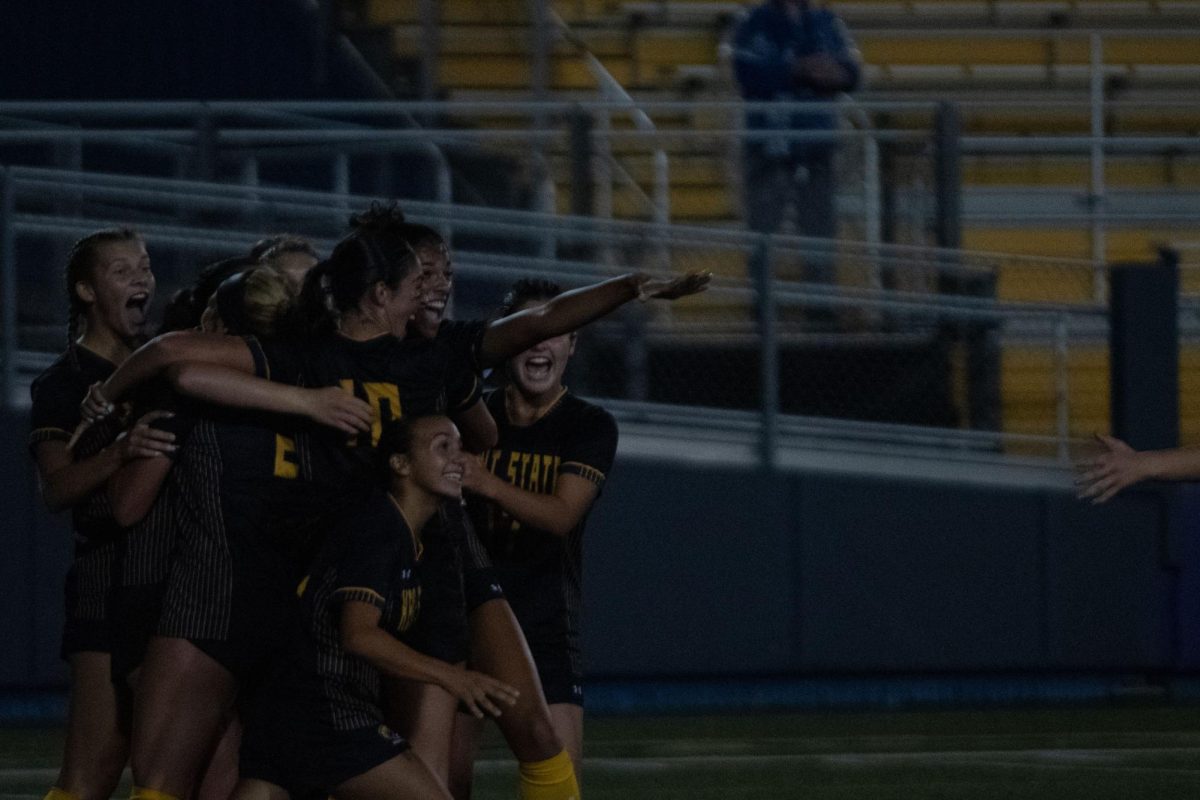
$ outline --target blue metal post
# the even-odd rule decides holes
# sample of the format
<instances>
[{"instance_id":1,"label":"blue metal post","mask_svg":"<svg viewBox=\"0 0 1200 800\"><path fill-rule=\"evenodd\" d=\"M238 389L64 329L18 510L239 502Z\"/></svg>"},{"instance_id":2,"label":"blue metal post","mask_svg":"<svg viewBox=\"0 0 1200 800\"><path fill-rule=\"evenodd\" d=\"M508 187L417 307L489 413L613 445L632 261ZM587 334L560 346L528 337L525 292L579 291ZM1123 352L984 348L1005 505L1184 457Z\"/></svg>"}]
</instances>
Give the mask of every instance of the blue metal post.
<instances>
[{"instance_id":1,"label":"blue metal post","mask_svg":"<svg viewBox=\"0 0 1200 800\"><path fill-rule=\"evenodd\" d=\"M761 338L761 369L762 415L760 450L761 465L767 472L773 472L777 465L777 450L779 403L779 360L777 334L777 324L770 236L762 236L752 257L752 270L756 291L758 324Z\"/></svg>"}]
</instances>

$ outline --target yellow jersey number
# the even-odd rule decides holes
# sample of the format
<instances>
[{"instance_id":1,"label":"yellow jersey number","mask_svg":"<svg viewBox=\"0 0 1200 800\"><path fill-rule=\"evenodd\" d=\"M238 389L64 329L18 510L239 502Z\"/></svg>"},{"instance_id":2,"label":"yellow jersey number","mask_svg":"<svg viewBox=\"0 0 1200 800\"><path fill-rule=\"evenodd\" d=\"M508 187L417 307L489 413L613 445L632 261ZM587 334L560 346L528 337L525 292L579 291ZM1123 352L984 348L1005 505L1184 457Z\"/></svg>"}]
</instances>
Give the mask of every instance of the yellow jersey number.
<instances>
[{"instance_id":1,"label":"yellow jersey number","mask_svg":"<svg viewBox=\"0 0 1200 800\"><path fill-rule=\"evenodd\" d=\"M371 431L371 447L376 446L381 438L384 421L391 422L401 419L403 412L398 388L395 384L380 382L366 382L362 384L363 393L356 392L355 381L347 379L339 381L341 387L346 391L357 396L365 393L366 399L373 411ZM294 439L276 433L275 443L274 475L279 478L294 479L298 477L298 460ZM357 446L359 437L355 436L348 441L351 447Z\"/></svg>"}]
</instances>

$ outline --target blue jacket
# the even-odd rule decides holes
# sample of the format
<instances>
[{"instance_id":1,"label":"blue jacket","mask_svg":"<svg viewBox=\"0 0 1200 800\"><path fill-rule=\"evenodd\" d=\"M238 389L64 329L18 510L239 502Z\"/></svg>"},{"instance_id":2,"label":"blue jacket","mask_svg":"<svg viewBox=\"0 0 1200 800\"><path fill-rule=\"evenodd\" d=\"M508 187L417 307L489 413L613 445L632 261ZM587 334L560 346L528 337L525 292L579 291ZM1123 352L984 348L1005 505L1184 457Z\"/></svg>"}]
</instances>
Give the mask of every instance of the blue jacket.
<instances>
[{"instance_id":1,"label":"blue jacket","mask_svg":"<svg viewBox=\"0 0 1200 800\"><path fill-rule=\"evenodd\" d=\"M851 90L858 85L861 73L855 46L844 24L833 12L823 9L805 10L795 22L780 3L768 1L751 11L737 27L734 38L734 60L735 76L744 99L756 101L778 100L795 102L832 100L837 93L819 91L799 83L792 77L793 65L797 59L817 53L831 54L851 75ZM747 114L747 127L751 129L792 130L812 130L835 129L839 122L832 111L815 110L806 112L752 112ZM825 144L788 142L785 136L777 140L761 141L752 146L770 156L802 158L806 153L834 148L834 143Z\"/></svg>"}]
</instances>

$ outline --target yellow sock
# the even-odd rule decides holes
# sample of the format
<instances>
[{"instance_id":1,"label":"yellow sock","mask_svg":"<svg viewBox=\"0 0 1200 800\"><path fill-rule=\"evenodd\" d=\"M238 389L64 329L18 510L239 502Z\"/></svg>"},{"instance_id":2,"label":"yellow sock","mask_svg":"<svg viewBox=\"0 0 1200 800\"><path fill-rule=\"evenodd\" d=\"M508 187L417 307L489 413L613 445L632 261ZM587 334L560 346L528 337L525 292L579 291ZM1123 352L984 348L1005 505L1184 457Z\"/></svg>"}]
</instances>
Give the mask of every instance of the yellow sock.
<instances>
[{"instance_id":1,"label":"yellow sock","mask_svg":"<svg viewBox=\"0 0 1200 800\"><path fill-rule=\"evenodd\" d=\"M52 787L42 800L82 800L80 796L57 787Z\"/></svg>"},{"instance_id":2,"label":"yellow sock","mask_svg":"<svg viewBox=\"0 0 1200 800\"><path fill-rule=\"evenodd\" d=\"M134 785L130 795L130 800L179 800L178 798L165 792L145 787Z\"/></svg>"},{"instance_id":3,"label":"yellow sock","mask_svg":"<svg viewBox=\"0 0 1200 800\"><path fill-rule=\"evenodd\" d=\"M536 762L520 762L519 767L520 780L518 797L522 800L579 800L580 792L569 754L564 750L552 758Z\"/></svg>"}]
</instances>

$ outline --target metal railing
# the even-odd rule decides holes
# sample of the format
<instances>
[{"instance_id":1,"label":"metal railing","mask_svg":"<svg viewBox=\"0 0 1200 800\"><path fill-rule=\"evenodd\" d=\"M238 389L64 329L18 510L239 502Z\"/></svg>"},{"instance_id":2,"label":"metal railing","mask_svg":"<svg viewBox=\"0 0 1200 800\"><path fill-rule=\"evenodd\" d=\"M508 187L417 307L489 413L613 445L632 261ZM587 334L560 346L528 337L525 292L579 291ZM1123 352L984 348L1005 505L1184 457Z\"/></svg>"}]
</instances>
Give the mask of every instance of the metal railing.
<instances>
[{"instance_id":1,"label":"metal railing","mask_svg":"<svg viewBox=\"0 0 1200 800\"><path fill-rule=\"evenodd\" d=\"M1003 281L1006 271L1090 276L1091 262L1030 259L911 246L872 246L691 226L571 217L414 201L404 206L411 218L450 228L458 240L473 243L455 252L464 294L499 296L499 284L533 272L578 286L616 270L595 255L605 249L624 255L622 268L653 268L656 248L667 247L675 269L717 267L736 260L747 268L760 253L779 266L826 248L837 248L848 261L882 271L884 284L821 286L782 277L753 284L746 276L720 275L711 291L662 316L639 308L589 330L575 382L579 390L649 413L654 408L724 419L735 433L749 414L759 421L760 453L769 463L791 431L827 431L830 437L900 446L910 444L1065 461L1094 421L1080 415L1073 398L1076 351L1094 350L1105 339L1106 311L1089 299L1074 304L1033 299L1001 301L972 292L971 280ZM267 188L248 193L237 185L8 167L0 176L4 354L4 397L12 399L21 364L36 369L61 340L64 306L57 269L46 269L38 245L62 245L95 228L114 223L132 224L146 235L163 291L189 281L198 263L244 251L262 235L285 229L307 235L324 251L344 232L345 209L364 207L371 197ZM1038 396L1023 420L988 419L974 410L982 401L997 404L1024 391ZM1025 352L1036 367L1009 387L997 356L1001 347ZM572 256L539 257L539 241L548 229ZM942 293L930 291L920 281L941 283ZM70 200L70 215L55 210L62 200Z\"/></svg>"},{"instance_id":2,"label":"metal railing","mask_svg":"<svg viewBox=\"0 0 1200 800\"><path fill-rule=\"evenodd\" d=\"M638 102L614 101L522 103L504 102L430 103L0 103L0 146L21 144L25 161L72 168L124 153L134 169L172 176L217 177L251 187L260 186L265 165L315 163L325 165L328 179L323 188L338 194L368 191L398 196L482 202L450 164L455 153L492 153L519 166L540 150L550 162L542 183L569 193L575 189L565 178L573 155L568 121L581 114L597 121L591 131L593 170L603 188L595 213L667 221L672 215L737 224L740 215L737 170L729 168L740 143L778 136L778 132L746 131L743 111L779 109L779 105L732 102ZM957 142L962 157L1034 156L1045 159L1086 159L1089 166L1082 186L966 188L962 216L971 225L1085 225L1093 242L1089 257L1101 265L1108 249L1097 237L1117 226L1190 226L1200 211L1200 190L1172 190L1170 208L1143 194L1113 188L1105 182L1105 165L1123 158L1187 159L1200 155L1200 141L1189 135L1103 135L1030 131L1029 135L999 135L975 132L972 119L1016 114L1036 126L1040 110L1079 114L1095 128L1098 113L1093 103L1008 101L957 104L965 132ZM826 107L846 121L840 130L789 132L795 141L838 141L842 152L842 178L837 202L842 221L841 238L882 239L928 244L937 186L932 170L935 104L926 102L842 102ZM432 165L429 182L369 186L350 178L362 159L413 153ZM1103 113L1178 115L1181 130L1197 106L1182 102L1105 102ZM725 208L699 216L671 200L673 190ZM684 169L669 164L708 167L711 182L688 189ZM607 173L632 190L632 208L617 202ZM1095 297L1103 298L1104 285L1095 283ZM43 158L30 154L30 146L43 150ZM426 127L411 127L409 121L420 119Z\"/></svg>"}]
</instances>

